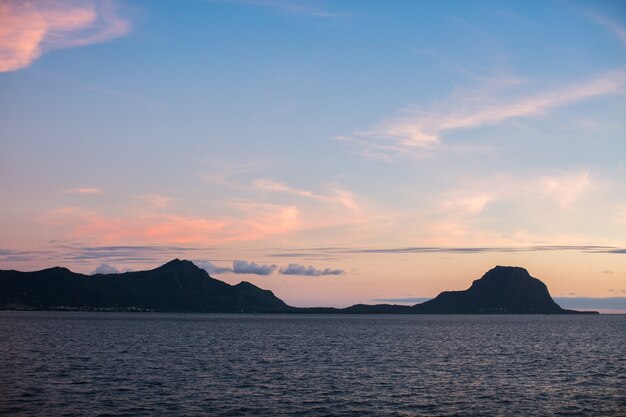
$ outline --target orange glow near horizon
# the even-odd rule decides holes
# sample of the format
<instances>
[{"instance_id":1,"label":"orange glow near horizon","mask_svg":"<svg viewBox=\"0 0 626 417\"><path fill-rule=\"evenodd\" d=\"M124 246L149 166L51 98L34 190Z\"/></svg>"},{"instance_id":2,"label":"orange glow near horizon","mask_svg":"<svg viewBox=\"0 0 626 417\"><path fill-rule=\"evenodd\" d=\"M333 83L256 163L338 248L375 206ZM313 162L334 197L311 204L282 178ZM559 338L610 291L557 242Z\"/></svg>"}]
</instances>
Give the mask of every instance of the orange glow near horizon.
<instances>
[{"instance_id":1,"label":"orange glow near horizon","mask_svg":"<svg viewBox=\"0 0 626 417\"><path fill-rule=\"evenodd\" d=\"M495 265L521 266L546 283L553 295L626 297L626 45L626 15L620 2L597 2L583 6L560 2L512 2L492 7L476 2L458 2L451 8L435 2L399 2L389 9L383 2L316 2L315 6L279 1L124 2L115 0L0 1L0 269L34 270L59 265L88 275L103 265L109 270L150 269L177 257L199 263L230 284L246 279L295 305L347 305L374 300L433 296L444 290L464 289ZM234 273L235 261L245 261L263 275Z\"/></svg>"}]
</instances>

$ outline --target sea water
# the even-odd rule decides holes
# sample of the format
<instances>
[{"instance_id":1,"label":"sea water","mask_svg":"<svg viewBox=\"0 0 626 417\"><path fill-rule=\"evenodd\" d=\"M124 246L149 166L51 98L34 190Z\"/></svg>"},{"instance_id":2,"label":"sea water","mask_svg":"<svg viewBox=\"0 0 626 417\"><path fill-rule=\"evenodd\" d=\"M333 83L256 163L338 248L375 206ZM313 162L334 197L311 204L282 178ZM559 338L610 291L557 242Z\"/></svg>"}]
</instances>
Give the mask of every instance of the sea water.
<instances>
[{"instance_id":1,"label":"sea water","mask_svg":"<svg viewBox=\"0 0 626 417\"><path fill-rule=\"evenodd\" d=\"M114 416L196 415L203 416L539 416L626 416L626 316L608 315L517 316L513 315L484 316L300 315L244 315L52 312L0 312L0 414L43 416L105 415Z\"/></svg>"}]
</instances>

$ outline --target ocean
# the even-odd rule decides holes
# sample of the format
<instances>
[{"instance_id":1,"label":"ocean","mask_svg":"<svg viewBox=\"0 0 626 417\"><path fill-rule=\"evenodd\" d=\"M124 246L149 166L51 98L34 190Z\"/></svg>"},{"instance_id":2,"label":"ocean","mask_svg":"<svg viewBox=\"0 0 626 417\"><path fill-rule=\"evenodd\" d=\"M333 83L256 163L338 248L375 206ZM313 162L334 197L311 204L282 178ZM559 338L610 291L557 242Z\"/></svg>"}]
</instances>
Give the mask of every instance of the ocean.
<instances>
[{"instance_id":1,"label":"ocean","mask_svg":"<svg viewBox=\"0 0 626 417\"><path fill-rule=\"evenodd\" d=\"M626 315L492 316L294 315L246 315L61 312L0 312L0 414L23 416L495 416L626 416Z\"/></svg>"}]
</instances>

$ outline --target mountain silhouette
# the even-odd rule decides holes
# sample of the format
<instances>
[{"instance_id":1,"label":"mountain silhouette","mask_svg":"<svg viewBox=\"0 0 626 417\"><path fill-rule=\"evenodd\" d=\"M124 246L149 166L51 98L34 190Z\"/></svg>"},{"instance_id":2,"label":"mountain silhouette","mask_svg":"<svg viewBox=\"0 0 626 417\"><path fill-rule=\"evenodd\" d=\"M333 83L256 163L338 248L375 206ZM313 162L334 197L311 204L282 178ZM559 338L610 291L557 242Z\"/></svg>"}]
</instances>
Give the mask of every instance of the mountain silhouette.
<instances>
[{"instance_id":1,"label":"mountain silhouette","mask_svg":"<svg viewBox=\"0 0 626 417\"><path fill-rule=\"evenodd\" d=\"M424 313L457 313L462 314L477 313L552 314L566 312L551 297L546 285L538 279L531 276L525 268L504 266L497 266L484 274L480 279L474 281L469 289L462 291L446 291L439 294L436 298L411 307L415 312Z\"/></svg>"},{"instance_id":2,"label":"mountain silhouette","mask_svg":"<svg viewBox=\"0 0 626 417\"><path fill-rule=\"evenodd\" d=\"M90 276L72 272L65 268L57 267L34 272L0 271L0 308L9 309L35 309L42 310L73 309L96 310L149 310L171 312L264 312L284 309L289 307L270 291L261 289L247 282L233 285L211 278L205 270L199 268L190 261L175 259L153 270L112 274L98 274Z\"/></svg>"},{"instance_id":3,"label":"mountain silhouette","mask_svg":"<svg viewBox=\"0 0 626 417\"><path fill-rule=\"evenodd\" d=\"M581 312L562 309L551 297L545 284L532 276L524 268L498 266L490 270L479 279L474 281L469 289L462 291L446 291L429 301L411 306L387 304L371 305L360 304L342 309L321 307L315 308L299 308L289 306L268 290L264 290L248 282L231 285L213 278L190 261L175 259L153 270L110 274L86 275L72 272L66 268L58 267L32 272L0 271L0 309L57 310L92 310L232 313L236 312L325 314L330 313L357 314L567 314Z\"/></svg>"}]
</instances>

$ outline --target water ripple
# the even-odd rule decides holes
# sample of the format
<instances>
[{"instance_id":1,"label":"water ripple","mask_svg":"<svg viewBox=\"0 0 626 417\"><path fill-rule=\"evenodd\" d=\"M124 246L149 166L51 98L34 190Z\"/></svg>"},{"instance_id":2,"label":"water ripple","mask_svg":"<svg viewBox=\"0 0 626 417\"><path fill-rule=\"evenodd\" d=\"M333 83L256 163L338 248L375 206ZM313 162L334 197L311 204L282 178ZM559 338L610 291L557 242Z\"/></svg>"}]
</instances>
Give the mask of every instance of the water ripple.
<instances>
[{"instance_id":1,"label":"water ripple","mask_svg":"<svg viewBox=\"0 0 626 417\"><path fill-rule=\"evenodd\" d=\"M51 415L153 416L158 415L243 416L626 416L626 316L297 316L18 312L0 312L0 413L22 416Z\"/></svg>"}]
</instances>

